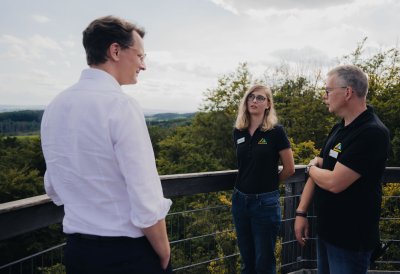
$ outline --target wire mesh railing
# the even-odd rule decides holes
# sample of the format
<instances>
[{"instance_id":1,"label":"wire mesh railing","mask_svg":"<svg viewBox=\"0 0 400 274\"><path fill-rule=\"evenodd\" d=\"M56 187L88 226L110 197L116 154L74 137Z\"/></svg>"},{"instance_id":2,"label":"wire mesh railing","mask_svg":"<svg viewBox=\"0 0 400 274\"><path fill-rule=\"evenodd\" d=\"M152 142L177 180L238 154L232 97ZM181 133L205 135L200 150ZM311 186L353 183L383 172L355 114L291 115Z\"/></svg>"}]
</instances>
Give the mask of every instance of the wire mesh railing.
<instances>
[{"instance_id":1,"label":"wire mesh railing","mask_svg":"<svg viewBox=\"0 0 400 274\"><path fill-rule=\"evenodd\" d=\"M174 203L166 219L172 254L172 262L174 273L196 274L211 273L240 273L240 260L231 213L231 191L218 191L191 195L186 195L172 198ZM315 216L313 207L308 213L311 226L311 237L306 248L301 248L295 239L293 231L294 223L294 213L298 204L304 181L298 180L287 183L281 192L281 203L283 215L280 235L277 245L277 268L280 273L288 273L302 269L316 269L316 255ZM382 214L380 226L382 242L389 245L384 255L371 265L371 269L400 271L400 183L385 183L383 189ZM64 260L63 243L56 246L0 266L0 274L28 273L59 274L66 273L63 264Z\"/></svg>"}]
</instances>

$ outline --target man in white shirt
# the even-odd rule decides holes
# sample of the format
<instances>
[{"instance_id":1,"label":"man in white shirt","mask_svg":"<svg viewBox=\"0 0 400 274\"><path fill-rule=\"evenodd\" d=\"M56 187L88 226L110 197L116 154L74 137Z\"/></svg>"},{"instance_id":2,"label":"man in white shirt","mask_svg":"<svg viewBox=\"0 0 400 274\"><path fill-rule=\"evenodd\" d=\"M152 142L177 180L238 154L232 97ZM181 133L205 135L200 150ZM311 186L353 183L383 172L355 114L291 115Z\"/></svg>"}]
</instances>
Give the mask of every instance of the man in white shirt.
<instances>
[{"instance_id":1,"label":"man in white shirt","mask_svg":"<svg viewBox=\"0 0 400 274\"><path fill-rule=\"evenodd\" d=\"M86 51L87 61L90 68L84 70L78 82L58 95L47 107L43 116L41 128L42 147L46 162L45 187L47 193L56 205L64 205L63 231L67 234L67 244L65 253L67 273L74 274L87 273L171 273L170 249L165 222L165 217L171 205L171 201L164 198L160 181L156 168L154 154L142 111L136 101L122 92L121 85L135 84L140 71L146 69L144 62L145 53L143 44L144 30L129 22L112 16L95 19L83 32L83 44Z\"/></svg>"}]
</instances>

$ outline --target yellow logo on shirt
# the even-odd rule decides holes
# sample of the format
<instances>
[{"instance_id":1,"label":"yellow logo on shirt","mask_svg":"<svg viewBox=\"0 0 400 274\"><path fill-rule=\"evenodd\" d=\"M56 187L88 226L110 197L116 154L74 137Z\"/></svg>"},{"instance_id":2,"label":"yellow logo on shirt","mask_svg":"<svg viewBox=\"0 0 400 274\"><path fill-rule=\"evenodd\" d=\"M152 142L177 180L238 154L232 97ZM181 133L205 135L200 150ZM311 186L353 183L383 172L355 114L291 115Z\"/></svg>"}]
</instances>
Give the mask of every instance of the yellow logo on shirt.
<instances>
[{"instance_id":1,"label":"yellow logo on shirt","mask_svg":"<svg viewBox=\"0 0 400 274\"><path fill-rule=\"evenodd\" d=\"M341 147L341 143L339 143L332 149L335 151L339 153L340 153L342 148Z\"/></svg>"},{"instance_id":2,"label":"yellow logo on shirt","mask_svg":"<svg viewBox=\"0 0 400 274\"><path fill-rule=\"evenodd\" d=\"M267 142L265 138L261 138L258 143L259 144L267 144Z\"/></svg>"}]
</instances>

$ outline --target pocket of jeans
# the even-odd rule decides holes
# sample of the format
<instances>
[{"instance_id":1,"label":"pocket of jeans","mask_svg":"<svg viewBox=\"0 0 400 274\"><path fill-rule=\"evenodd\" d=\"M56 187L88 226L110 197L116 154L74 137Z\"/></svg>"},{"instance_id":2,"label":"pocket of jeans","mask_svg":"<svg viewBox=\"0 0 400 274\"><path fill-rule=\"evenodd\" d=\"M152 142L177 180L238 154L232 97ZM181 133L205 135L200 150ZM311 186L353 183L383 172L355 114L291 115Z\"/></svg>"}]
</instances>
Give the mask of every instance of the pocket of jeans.
<instances>
[{"instance_id":1,"label":"pocket of jeans","mask_svg":"<svg viewBox=\"0 0 400 274\"><path fill-rule=\"evenodd\" d=\"M262 207L266 207L271 208L279 207L280 206L279 201L271 199L260 199L259 201L259 205Z\"/></svg>"},{"instance_id":2,"label":"pocket of jeans","mask_svg":"<svg viewBox=\"0 0 400 274\"><path fill-rule=\"evenodd\" d=\"M268 224L268 225L275 224L279 224L281 220L281 215L279 202L268 199L262 200L262 198L259 202L259 204L256 215L259 223Z\"/></svg>"}]
</instances>

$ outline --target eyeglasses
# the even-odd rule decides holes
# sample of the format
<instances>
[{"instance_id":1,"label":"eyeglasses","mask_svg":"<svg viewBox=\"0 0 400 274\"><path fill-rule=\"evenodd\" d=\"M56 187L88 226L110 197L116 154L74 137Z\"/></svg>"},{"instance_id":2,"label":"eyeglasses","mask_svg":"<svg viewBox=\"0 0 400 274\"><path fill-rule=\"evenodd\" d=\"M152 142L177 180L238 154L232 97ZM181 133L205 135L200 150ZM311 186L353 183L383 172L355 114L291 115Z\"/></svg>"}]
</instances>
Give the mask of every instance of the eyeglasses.
<instances>
[{"instance_id":1,"label":"eyeglasses","mask_svg":"<svg viewBox=\"0 0 400 274\"><path fill-rule=\"evenodd\" d=\"M342 89L347 88L347 86L344 86L340 87L326 87L325 90L326 95L329 96L329 93L336 89L340 89L338 88Z\"/></svg>"},{"instance_id":2,"label":"eyeglasses","mask_svg":"<svg viewBox=\"0 0 400 274\"><path fill-rule=\"evenodd\" d=\"M146 54L137 54L137 56L142 63L143 63L146 57ZM136 47L135 49L134 46L128 46L128 48L132 49L136 51L137 51Z\"/></svg>"},{"instance_id":3,"label":"eyeglasses","mask_svg":"<svg viewBox=\"0 0 400 274\"><path fill-rule=\"evenodd\" d=\"M143 63L146 57L146 54L137 54L137 56L142 63Z\"/></svg>"},{"instance_id":4,"label":"eyeglasses","mask_svg":"<svg viewBox=\"0 0 400 274\"><path fill-rule=\"evenodd\" d=\"M254 94L249 94L247 97L247 101L252 102L250 101L254 101L255 98L257 103L261 103L265 101L266 99L267 98L261 95L259 95L255 96Z\"/></svg>"}]
</instances>

